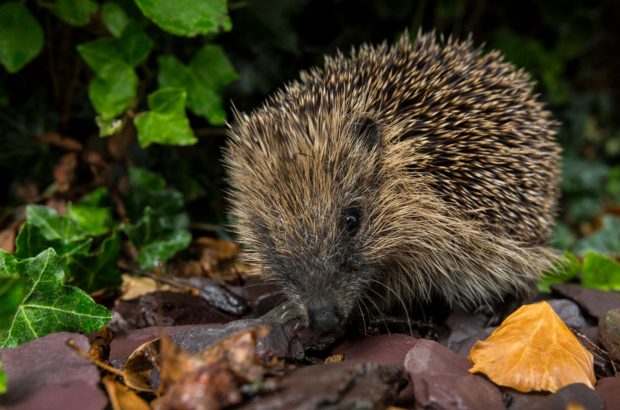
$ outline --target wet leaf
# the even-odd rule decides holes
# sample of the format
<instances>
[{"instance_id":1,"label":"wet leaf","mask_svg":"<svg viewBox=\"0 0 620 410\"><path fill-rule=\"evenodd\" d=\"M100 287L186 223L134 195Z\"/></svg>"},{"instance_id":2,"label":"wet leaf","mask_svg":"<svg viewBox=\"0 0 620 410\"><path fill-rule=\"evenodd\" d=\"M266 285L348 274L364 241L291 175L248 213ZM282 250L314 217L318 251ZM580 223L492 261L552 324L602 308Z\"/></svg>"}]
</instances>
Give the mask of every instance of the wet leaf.
<instances>
[{"instance_id":1,"label":"wet leaf","mask_svg":"<svg viewBox=\"0 0 620 410\"><path fill-rule=\"evenodd\" d=\"M185 112L185 104L187 96L187 92L181 88L163 88L153 93L148 96L148 105L151 111L140 113L134 120L138 133L140 145L144 148L153 143L172 145L193 145L198 141L189 125L189 121Z\"/></svg>"},{"instance_id":2,"label":"wet leaf","mask_svg":"<svg viewBox=\"0 0 620 410\"><path fill-rule=\"evenodd\" d=\"M614 260L591 252L585 257L583 265L583 277L581 283L583 286L605 290L620 290L620 264Z\"/></svg>"},{"instance_id":3,"label":"wet leaf","mask_svg":"<svg viewBox=\"0 0 620 410\"><path fill-rule=\"evenodd\" d=\"M581 270L581 264L571 252L565 251L564 254L564 258L559 260L554 263L554 269L551 271L544 271L542 280L537 284L537 288L540 292L551 293L550 285L567 282L576 276Z\"/></svg>"},{"instance_id":4,"label":"wet leaf","mask_svg":"<svg viewBox=\"0 0 620 410\"><path fill-rule=\"evenodd\" d=\"M55 0L49 7L51 12L60 19L74 26L84 26L90 23L90 15L98 10L99 6L97 2L90 0Z\"/></svg>"},{"instance_id":5,"label":"wet leaf","mask_svg":"<svg viewBox=\"0 0 620 410\"><path fill-rule=\"evenodd\" d=\"M102 5L101 13L104 23L109 31L116 37L120 37L123 31L127 26L131 22L124 10L119 4L107 1Z\"/></svg>"},{"instance_id":6,"label":"wet leaf","mask_svg":"<svg viewBox=\"0 0 620 410\"><path fill-rule=\"evenodd\" d=\"M223 125L226 119L226 115L222 102L222 87L238 78L238 75L230 63L223 50L220 46L210 44L203 47L193 58L187 67L172 56L159 56L158 61L160 68L158 80L159 87L182 87L188 92L187 107L198 116L205 116L213 125Z\"/></svg>"},{"instance_id":7,"label":"wet leaf","mask_svg":"<svg viewBox=\"0 0 620 410\"><path fill-rule=\"evenodd\" d=\"M228 31L233 27L230 18L226 15L227 11L227 2L222 0L179 0L172 2L161 0L136 0L136 3L143 13L148 18L164 30L176 35L182 36L193 37L200 34L206 34L218 32L221 26L223 30Z\"/></svg>"},{"instance_id":8,"label":"wet leaf","mask_svg":"<svg viewBox=\"0 0 620 410\"><path fill-rule=\"evenodd\" d=\"M71 283L88 293L92 293L103 288L120 285L121 281L120 273L116 266L119 259L121 238L119 233L115 232L112 236L103 241L100 251L94 254L78 254L74 255L68 260L67 269L71 274Z\"/></svg>"},{"instance_id":9,"label":"wet leaf","mask_svg":"<svg viewBox=\"0 0 620 410\"><path fill-rule=\"evenodd\" d=\"M51 333L66 331L76 331L80 330L87 333L97 330L109 322L111 315L107 309L98 305L83 291L75 287L63 285L64 273L60 260L53 249L48 249L36 257L19 261L12 255L0 250L0 273L22 276L24 282L23 295L16 313L10 320L9 328L0 341L0 347L14 347L26 342Z\"/></svg>"},{"instance_id":10,"label":"wet leaf","mask_svg":"<svg viewBox=\"0 0 620 410\"><path fill-rule=\"evenodd\" d=\"M14 73L18 71L40 53L44 44L44 34L43 29L22 1L10 1L0 5L0 62L9 73Z\"/></svg>"},{"instance_id":11,"label":"wet leaf","mask_svg":"<svg viewBox=\"0 0 620 410\"><path fill-rule=\"evenodd\" d=\"M535 304L524 305L506 319L486 341L478 341L472 349L468 359L475 365L468 371L472 373L481 372L488 376L490 380L497 384L510 387L522 392L537 391L556 391L562 387L574 383L583 383L593 388L595 380L593 365L593 357L578 341L546 301Z\"/></svg>"}]
</instances>

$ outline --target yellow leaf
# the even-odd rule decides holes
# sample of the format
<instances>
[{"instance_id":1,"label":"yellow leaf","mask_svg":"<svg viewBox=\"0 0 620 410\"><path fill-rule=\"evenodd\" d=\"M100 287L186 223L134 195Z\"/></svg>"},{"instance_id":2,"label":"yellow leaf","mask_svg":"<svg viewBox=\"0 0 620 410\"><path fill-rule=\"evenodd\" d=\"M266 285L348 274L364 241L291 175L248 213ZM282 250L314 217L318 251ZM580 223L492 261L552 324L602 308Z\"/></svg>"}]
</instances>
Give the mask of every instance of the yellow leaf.
<instances>
[{"instance_id":1,"label":"yellow leaf","mask_svg":"<svg viewBox=\"0 0 620 410\"><path fill-rule=\"evenodd\" d=\"M478 341L470 351L469 360L475 365L468 371L472 373L481 372L485 374L496 384L511 387L521 392L538 391L547 391L554 392L567 385L578 382L583 383L592 389L595 382L592 354L585 349L553 310L546 301L535 304L524 305L506 319L486 341Z\"/></svg>"}]
</instances>

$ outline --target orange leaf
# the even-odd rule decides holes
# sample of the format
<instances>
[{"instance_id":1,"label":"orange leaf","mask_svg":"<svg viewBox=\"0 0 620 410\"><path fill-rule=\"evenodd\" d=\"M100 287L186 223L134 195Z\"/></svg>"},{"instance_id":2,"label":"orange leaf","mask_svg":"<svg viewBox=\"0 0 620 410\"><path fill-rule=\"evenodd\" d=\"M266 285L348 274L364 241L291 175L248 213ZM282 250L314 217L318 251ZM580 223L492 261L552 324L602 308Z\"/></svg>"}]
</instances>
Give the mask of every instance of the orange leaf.
<instances>
[{"instance_id":1,"label":"orange leaf","mask_svg":"<svg viewBox=\"0 0 620 410\"><path fill-rule=\"evenodd\" d=\"M595 382L592 354L585 349L553 310L546 301L535 304L524 305L506 319L486 341L479 341L473 346L468 359L475 365L468 371L472 373L481 372L485 374L496 384L511 387L521 392L538 391L546 391L555 392L564 386L578 382L583 383L592 389Z\"/></svg>"}]
</instances>

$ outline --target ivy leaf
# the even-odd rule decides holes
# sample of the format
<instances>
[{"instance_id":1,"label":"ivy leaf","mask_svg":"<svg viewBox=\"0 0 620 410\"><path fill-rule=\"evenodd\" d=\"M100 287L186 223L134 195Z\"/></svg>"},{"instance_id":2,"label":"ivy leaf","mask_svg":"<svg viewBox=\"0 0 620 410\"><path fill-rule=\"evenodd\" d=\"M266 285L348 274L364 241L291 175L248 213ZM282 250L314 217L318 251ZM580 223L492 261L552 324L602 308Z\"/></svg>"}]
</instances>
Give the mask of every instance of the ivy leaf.
<instances>
[{"instance_id":1,"label":"ivy leaf","mask_svg":"<svg viewBox=\"0 0 620 410\"><path fill-rule=\"evenodd\" d=\"M44 36L43 29L22 1L10 1L0 5L0 62L10 74L18 71L40 53L44 44Z\"/></svg>"},{"instance_id":2,"label":"ivy leaf","mask_svg":"<svg viewBox=\"0 0 620 410\"><path fill-rule=\"evenodd\" d=\"M97 207L77 205L70 205L70 209L68 212L69 217L78 225L78 227L91 236L99 236L109 232L113 225L112 217L109 209L104 207Z\"/></svg>"},{"instance_id":3,"label":"ivy leaf","mask_svg":"<svg viewBox=\"0 0 620 410\"><path fill-rule=\"evenodd\" d=\"M19 261L12 255L0 249L0 272L10 275L20 275L24 281L23 295L16 313L10 319L10 326L6 333L0 341L0 348L14 347L51 333L66 331L76 331L80 330L87 333L97 330L109 322L111 315L105 307L97 305L85 292L75 287L63 285L64 273L59 259L53 249L48 249L36 257Z\"/></svg>"},{"instance_id":4,"label":"ivy leaf","mask_svg":"<svg viewBox=\"0 0 620 410\"><path fill-rule=\"evenodd\" d=\"M51 12L60 19L74 26L84 26L90 23L90 15L98 10L99 4L91 0L57 0L49 6Z\"/></svg>"},{"instance_id":5,"label":"ivy leaf","mask_svg":"<svg viewBox=\"0 0 620 410\"><path fill-rule=\"evenodd\" d=\"M107 29L116 37L120 37L123 31L127 26L129 24L130 20L124 10L119 4L108 1L106 1L102 6L101 12L102 18Z\"/></svg>"},{"instance_id":6,"label":"ivy leaf","mask_svg":"<svg viewBox=\"0 0 620 410\"><path fill-rule=\"evenodd\" d=\"M602 217L603 223L603 227L590 235L589 236L578 241L573 250L574 253L579 256L584 256L591 252L594 252L600 255L611 257L615 255L620 255L620 218L610 215Z\"/></svg>"},{"instance_id":7,"label":"ivy leaf","mask_svg":"<svg viewBox=\"0 0 620 410\"><path fill-rule=\"evenodd\" d=\"M213 125L223 125L226 120L226 114L222 102L222 87L238 78L238 75L230 63L222 48L216 45L206 45L192 59L189 66L185 66L173 56L159 56L158 61L160 68L158 79L159 87L184 87L188 94L187 107L197 115L206 117Z\"/></svg>"},{"instance_id":8,"label":"ivy leaf","mask_svg":"<svg viewBox=\"0 0 620 410\"><path fill-rule=\"evenodd\" d=\"M185 112L185 103L187 95L186 90L179 88L165 88L154 92L148 96L148 104L151 111L142 113L137 116L134 121L137 128L140 145L144 148L154 143L173 145L194 145L198 140L194 135Z\"/></svg>"},{"instance_id":9,"label":"ivy leaf","mask_svg":"<svg viewBox=\"0 0 620 410\"><path fill-rule=\"evenodd\" d=\"M112 119L125 111L137 93L138 78L134 68L145 60L152 50L153 43L136 22L131 22L123 31L121 37L113 39L109 38L100 39L87 43L78 45L77 50L94 72L96 76L89 85L89 96L94 107L101 118L99 122L104 125L101 134L109 135L114 129Z\"/></svg>"},{"instance_id":10,"label":"ivy leaf","mask_svg":"<svg viewBox=\"0 0 620 410\"><path fill-rule=\"evenodd\" d=\"M12 275L7 272L0 272L0 340L1 340L5 331L9 328L10 322L10 318L14 316L19 306L23 292L23 281L18 275Z\"/></svg>"},{"instance_id":11,"label":"ivy leaf","mask_svg":"<svg viewBox=\"0 0 620 410\"><path fill-rule=\"evenodd\" d=\"M130 188L124 198L125 207L130 220L135 222L139 220L142 216L146 207L149 206L156 215L173 215L181 212L184 204L182 194L175 190L165 190L166 182L164 179L151 172L137 168L130 168Z\"/></svg>"},{"instance_id":12,"label":"ivy leaf","mask_svg":"<svg viewBox=\"0 0 620 410\"><path fill-rule=\"evenodd\" d=\"M136 3L144 15L164 30L175 35L191 37L218 32L221 26L224 31L228 31L233 27L230 18L226 15L227 11L227 2L224 0L177 0L173 2L164 0L136 0Z\"/></svg>"},{"instance_id":13,"label":"ivy leaf","mask_svg":"<svg viewBox=\"0 0 620 410\"><path fill-rule=\"evenodd\" d=\"M485 374L496 384L513 388L521 392L538 391L547 391L554 392L567 385L574 383L583 383L593 389L595 381L593 357L579 342L546 301L522 306L505 320L486 341L478 341L473 347L468 358L475 365L468 371L472 373L481 372Z\"/></svg>"},{"instance_id":14,"label":"ivy leaf","mask_svg":"<svg viewBox=\"0 0 620 410\"><path fill-rule=\"evenodd\" d=\"M545 293L551 293L550 285L563 283L572 279L580 272L582 267L580 263L571 252L565 251L564 254L564 258L559 260L554 263L554 269L551 271L544 271L542 280L537 285L538 291Z\"/></svg>"},{"instance_id":15,"label":"ivy leaf","mask_svg":"<svg viewBox=\"0 0 620 410\"><path fill-rule=\"evenodd\" d=\"M121 239L120 235L116 231L112 236L103 241L100 251L94 254L75 254L68 262L67 270L71 272L72 278L71 283L88 293L92 293L96 291L107 287L120 285L122 283L120 273L116 267L119 259Z\"/></svg>"},{"instance_id":16,"label":"ivy leaf","mask_svg":"<svg viewBox=\"0 0 620 410\"><path fill-rule=\"evenodd\" d=\"M96 189L90 193L81 198L78 203L79 206L94 207L109 207L112 203L110 198L106 187L101 187Z\"/></svg>"},{"instance_id":17,"label":"ivy leaf","mask_svg":"<svg viewBox=\"0 0 620 410\"><path fill-rule=\"evenodd\" d=\"M64 266L67 266L69 258L77 254L87 254L90 248L92 242L92 238L85 238L69 241L64 240L60 238L51 239L47 239L43 233L44 231L29 221L24 224L16 239L16 248L15 257L22 259L34 257L49 248L53 248L61 259Z\"/></svg>"},{"instance_id":18,"label":"ivy leaf","mask_svg":"<svg viewBox=\"0 0 620 410\"><path fill-rule=\"evenodd\" d=\"M591 252L585 257L583 265L583 277L581 282L582 286L600 289L605 291L612 290L620 290L620 264L614 260Z\"/></svg>"},{"instance_id":19,"label":"ivy leaf","mask_svg":"<svg viewBox=\"0 0 620 410\"><path fill-rule=\"evenodd\" d=\"M137 223L133 225L126 225L125 231L132 243L139 248L138 264L142 269L149 270L154 269L159 261L164 261L174 256L177 251L187 248L191 240L191 233L183 228L187 223L187 217L184 213L171 218L155 216L153 209L147 207L141 220Z\"/></svg>"},{"instance_id":20,"label":"ivy leaf","mask_svg":"<svg viewBox=\"0 0 620 410\"><path fill-rule=\"evenodd\" d=\"M39 205L28 205L26 208L26 219L35 226L41 229L41 232L46 239L51 240L60 239L64 244L74 241L85 239L87 235L79 226L77 222L71 217L71 205L69 205L67 212L63 217L59 217L54 209Z\"/></svg>"}]
</instances>

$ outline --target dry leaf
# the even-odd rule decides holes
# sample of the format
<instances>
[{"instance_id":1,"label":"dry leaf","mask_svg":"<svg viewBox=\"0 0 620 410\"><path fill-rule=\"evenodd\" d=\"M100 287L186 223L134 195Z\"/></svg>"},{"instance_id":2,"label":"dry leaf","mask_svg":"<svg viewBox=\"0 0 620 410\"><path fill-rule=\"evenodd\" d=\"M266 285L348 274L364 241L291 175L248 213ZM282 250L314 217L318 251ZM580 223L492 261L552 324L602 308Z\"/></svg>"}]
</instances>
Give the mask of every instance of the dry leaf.
<instances>
[{"instance_id":1,"label":"dry leaf","mask_svg":"<svg viewBox=\"0 0 620 410\"><path fill-rule=\"evenodd\" d=\"M137 298L145 294L155 292L159 290L166 291L175 290L170 285L164 284L158 289L157 282L153 279L146 277L133 277L127 274L121 275L122 281L120 288L123 293L119 299L124 300L129 300Z\"/></svg>"},{"instance_id":2,"label":"dry leaf","mask_svg":"<svg viewBox=\"0 0 620 410\"><path fill-rule=\"evenodd\" d=\"M471 350L469 360L475 365L468 371L472 373L481 372L485 374L496 384L511 387L521 392L538 391L547 391L554 392L567 385L580 382L592 388L595 382L592 354L583 347L546 301L535 304L524 305L506 319L486 341L478 341Z\"/></svg>"},{"instance_id":3,"label":"dry leaf","mask_svg":"<svg viewBox=\"0 0 620 410\"><path fill-rule=\"evenodd\" d=\"M64 137L58 133L52 132L46 133L33 135L33 138L41 142L61 148L70 151L80 151L83 149L83 145L78 141L72 138L68 137Z\"/></svg>"},{"instance_id":4,"label":"dry leaf","mask_svg":"<svg viewBox=\"0 0 620 410\"><path fill-rule=\"evenodd\" d=\"M130 356L127 360L124 366L125 378L126 385L138 391L153 392L149 380L149 376L153 369L160 367L159 352L160 354L161 339L159 338L146 343L137 348Z\"/></svg>"},{"instance_id":5,"label":"dry leaf","mask_svg":"<svg viewBox=\"0 0 620 410\"><path fill-rule=\"evenodd\" d=\"M108 361L110 350L110 345L113 339L113 334L107 325L100 329L96 332L96 336L92 343L92 347L89 352L89 356L94 359L100 362L107 363Z\"/></svg>"},{"instance_id":6,"label":"dry leaf","mask_svg":"<svg viewBox=\"0 0 620 410\"><path fill-rule=\"evenodd\" d=\"M9 253L13 253L15 250L16 228L10 227L6 229L1 231L0 232L0 249L2 249Z\"/></svg>"},{"instance_id":7,"label":"dry leaf","mask_svg":"<svg viewBox=\"0 0 620 410\"><path fill-rule=\"evenodd\" d=\"M54 179L57 185L58 192L65 192L69 190L71 183L75 177L75 170L78 164L77 155L74 153L67 153L61 157L55 166L53 171Z\"/></svg>"},{"instance_id":8,"label":"dry leaf","mask_svg":"<svg viewBox=\"0 0 620 410\"><path fill-rule=\"evenodd\" d=\"M126 386L121 383L116 381L116 376L112 375L107 375L101 380L107 391L113 410L150 410L151 408L147 402Z\"/></svg>"}]
</instances>

